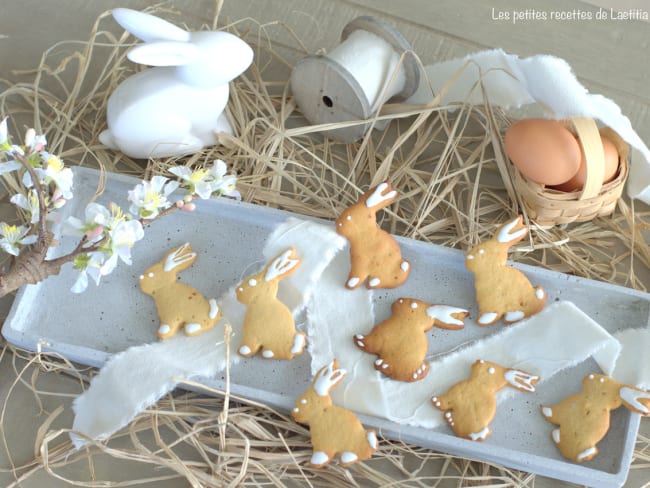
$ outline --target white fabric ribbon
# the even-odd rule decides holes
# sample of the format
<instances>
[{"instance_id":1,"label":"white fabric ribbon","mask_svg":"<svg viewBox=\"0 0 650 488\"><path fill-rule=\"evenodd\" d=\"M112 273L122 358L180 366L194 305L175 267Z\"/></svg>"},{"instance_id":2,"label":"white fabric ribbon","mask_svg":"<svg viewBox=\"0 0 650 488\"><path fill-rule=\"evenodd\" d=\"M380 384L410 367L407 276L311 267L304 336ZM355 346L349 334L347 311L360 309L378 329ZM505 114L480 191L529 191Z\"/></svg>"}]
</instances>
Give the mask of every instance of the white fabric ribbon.
<instances>
[{"instance_id":1,"label":"white fabric ribbon","mask_svg":"<svg viewBox=\"0 0 650 488\"><path fill-rule=\"evenodd\" d=\"M433 64L425 67L419 88L405 103L424 104L431 102L434 94L442 93L441 105L449 105L457 103L483 104L487 99L492 104L508 110L531 104L539 104L549 118L562 119L579 116L597 119L617 132L633 149L627 189L629 196L650 204L650 150L634 130L628 117L622 114L620 107L612 100L598 94L592 94L578 81L569 64L563 59L548 55L539 55L523 58L495 49L471 54L465 57Z\"/></svg>"},{"instance_id":2,"label":"white fabric ribbon","mask_svg":"<svg viewBox=\"0 0 650 488\"><path fill-rule=\"evenodd\" d=\"M90 438L102 440L126 425L138 414L176 387L178 380L201 377L212 378L226 367L225 320L221 320L216 327L197 336L191 337L180 335L164 341L130 348L111 357L93 380L88 390L78 397L73 404L75 415L73 430ZM336 253L344 246L345 240L336 234L333 228L309 221L290 219L279 225L269 237L264 249L264 256L269 259L288 247L294 247L302 262L291 278L280 282L279 298L291 308L295 315L305 307L315 284ZM231 324L233 332L231 343L237 346L246 308L236 300L234 286L219 301L223 316ZM77 447L82 447L87 442L85 437L73 434L71 438ZM238 360L237 354L230 354L233 362Z\"/></svg>"}]
</instances>

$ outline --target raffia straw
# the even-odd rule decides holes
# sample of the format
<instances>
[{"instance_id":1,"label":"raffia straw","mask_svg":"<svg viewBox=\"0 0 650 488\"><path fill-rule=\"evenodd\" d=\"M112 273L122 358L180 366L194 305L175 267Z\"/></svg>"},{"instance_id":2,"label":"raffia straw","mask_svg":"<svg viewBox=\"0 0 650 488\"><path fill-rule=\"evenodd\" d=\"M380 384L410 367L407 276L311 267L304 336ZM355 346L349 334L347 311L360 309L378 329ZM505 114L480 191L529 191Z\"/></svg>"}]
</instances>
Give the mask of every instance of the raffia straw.
<instances>
[{"instance_id":1,"label":"raffia straw","mask_svg":"<svg viewBox=\"0 0 650 488\"><path fill-rule=\"evenodd\" d=\"M85 165L143 177L164 173L170 165L182 163L197 167L221 158L237 172L244 200L332 220L370 184L389 176L401 193L398 201L382 214L382 227L398 234L450 247L467 248L492 234L498 225L521 209L507 175L502 134L511 121L497 107L461 105L443 108L435 101L424 107L385 105L378 119L401 113L385 133L374 131L356 144L343 145L321 137L318 127L307 126L296 110L286 82L293 62L308 53L302 41L282 21L264 25L248 18L231 24L220 18L219 23L254 46L256 58L251 69L232 84L228 114L239 137L223 137L223 144L181 159L136 161L102 147L97 138L105 126L105 104L118 83L137 70L124 56L133 39L117 32L107 13L98 18L88 42L61 42L47 51L34 71L16 74L11 80L0 81L0 113L11 115L12 134L32 125L48 136L49 147L69 164ZM0 361L11 364L15 376L0 417L3 448L11 464L0 469L14 474L14 487L46 473L73 486L116 487L176 482L203 487L281 485L312 486L464 486L475 485L532 487L540 477L384 439L372 460L346 468L334 465L318 470L305 464L311 454L308 431L283 413L224 392L212 392L216 397L179 391L167 396L106 442L90 442L90 448L74 452L60 405L70 406L73 394L42 391L38 381L44 374L64 376L81 392L94 372L51 354L31 353L4 344L0 350ZM648 289L650 260L647 238L650 222L648 211L622 199L612 217L561 227L543 228L531 223L530 236L515 249L513 260L644 290ZM12 420L4 416L18 386L32 390L34 404L41 410L33 460L14 459L4 431ZM116 463L137 463L153 467L139 480L99 480L95 465L108 457ZM148 10L179 24L188 17L196 21L189 27L215 26L222 2L215 1L215 15L204 19L156 6ZM650 440L643 433L638 437L632 469L650 473ZM279 31L297 47L290 49L273 43ZM71 468L80 466L89 478L71 479ZM47 408L55 398L58 406Z\"/></svg>"}]
</instances>

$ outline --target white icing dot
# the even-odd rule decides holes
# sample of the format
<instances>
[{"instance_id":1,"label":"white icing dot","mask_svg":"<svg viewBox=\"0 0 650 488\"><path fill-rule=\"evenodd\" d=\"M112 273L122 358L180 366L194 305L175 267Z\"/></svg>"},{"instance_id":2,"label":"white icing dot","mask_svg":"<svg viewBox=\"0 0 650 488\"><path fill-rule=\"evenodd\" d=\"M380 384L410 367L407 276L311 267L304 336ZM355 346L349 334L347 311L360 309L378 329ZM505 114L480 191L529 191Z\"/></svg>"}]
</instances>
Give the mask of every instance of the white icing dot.
<instances>
[{"instance_id":1,"label":"white icing dot","mask_svg":"<svg viewBox=\"0 0 650 488\"><path fill-rule=\"evenodd\" d=\"M551 435L553 438L553 442L556 442L554 443L559 444L560 442L560 429L553 429L553 431L551 434Z\"/></svg>"},{"instance_id":2,"label":"white icing dot","mask_svg":"<svg viewBox=\"0 0 650 488\"><path fill-rule=\"evenodd\" d=\"M364 336L360 334L356 334L358 335L355 335L355 338L359 340L365 339L364 338Z\"/></svg>"},{"instance_id":3,"label":"white icing dot","mask_svg":"<svg viewBox=\"0 0 650 488\"><path fill-rule=\"evenodd\" d=\"M374 363L375 365L380 366L383 362L383 360L381 359L377 359Z\"/></svg>"},{"instance_id":4,"label":"white icing dot","mask_svg":"<svg viewBox=\"0 0 650 488\"><path fill-rule=\"evenodd\" d=\"M437 402L438 398L437 400L437 396L436 398L435 396L431 398L432 402Z\"/></svg>"},{"instance_id":5,"label":"white icing dot","mask_svg":"<svg viewBox=\"0 0 650 488\"><path fill-rule=\"evenodd\" d=\"M403 303L403 299L401 299L400 298L399 303Z\"/></svg>"},{"instance_id":6,"label":"white icing dot","mask_svg":"<svg viewBox=\"0 0 650 488\"><path fill-rule=\"evenodd\" d=\"M435 405L436 407L440 407L441 406L441 402L437 401L436 400Z\"/></svg>"},{"instance_id":7,"label":"white icing dot","mask_svg":"<svg viewBox=\"0 0 650 488\"><path fill-rule=\"evenodd\" d=\"M257 282L258 281L254 279L250 279L248 282L249 286L256 286Z\"/></svg>"},{"instance_id":8,"label":"white icing dot","mask_svg":"<svg viewBox=\"0 0 650 488\"><path fill-rule=\"evenodd\" d=\"M144 275L140 275L139 279L142 280L144 279Z\"/></svg>"},{"instance_id":9,"label":"white icing dot","mask_svg":"<svg viewBox=\"0 0 650 488\"><path fill-rule=\"evenodd\" d=\"M155 273L152 272L148 273L148 277L150 277L150 278L154 276L154 274Z\"/></svg>"},{"instance_id":10,"label":"white icing dot","mask_svg":"<svg viewBox=\"0 0 650 488\"><path fill-rule=\"evenodd\" d=\"M470 260L474 259L474 256L472 254L468 254L466 257L466 259Z\"/></svg>"},{"instance_id":11,"label":"white icing dot","mask_svg":"<svg viewBox=\"0 0 650 488\"><path fill-rule=\"evenodd\" d=\"M604 381L604 378L600 377L602 378L599 379L600 383L604 383L605 379Z\"/></svg>"},{"instance_id":12,"label":"white icing dot","mask_svg":"<svg viewBox=\"0 0 650 488\"><path fill-rule=\"evenodd\" d=\"M349 221L353 218L349 215L347 215L346 218L347 221Z\"/></svg>"},{"instance_id":13,"label":"white icing dot","mask_svg":"<svg viewBox=\"0 0 650 488\"><path fill-rule=\"evenodd\" d=\"M491 312L492 313L489 312L482 314L478 320L479 325L480 324L489 324L493 322L497 319L498 315L497 313Z\"/></svg>"},{"instance_id":14,"label":"white icing dot","mask_svg":"<svg viewBox=\"0 0 650 488\"><path fill-rule=\"evenodd\" d=\"M373 449L377 449L377 443L378 445L376 434L373 430L367 432L367 437L368 443Z\"/></svg>"},{"instance_id":15,"label":"white icing dot","mask_svg":"<svg viewBox=\"0 0 650 488\"><path fill-rule=\"evenodd\" d=\"M542 299L546 296L544 290L541 288L537 288L535 292L536 297L541 300Z\"/></svg>"},{"instance_id":16,"label":"white icing dot","mask_svg":"<svg viewBox=\"0 0 650 488\"><path fill-rule=\"evenodd\" d=\"M491 367L488 369L488 373L491 374L495 374L495 368Z\"/></svg>"},{"instance_id":17,"label":"white icing dot","mask_svg":"<svg viewBox=\"0 0 650 488\"><path fill-rule=\"evenodd\" d=\"M328 462L329 461L329 457L328 456L325 452L319 451L315 451L312 455L310 462L315 465L322 465Z\"/></svg>"},{"instance_id":18,"label":"white icing dot","mask_svg":"<svg viewBox=\"0 0 650 488\"><path fill-rule=\"evenodd\" d=\"M413 310L414 309L418 308L418 306L417 302L412 302L410 306Z\"/></svg>"},{"instance_id":19,"label":"white icing dot","mask_svg":"<svg viewBox=\"0 0 650 488\"><path fill-rule=\"evenodd\" d=\"M377 286L380 284L380 280L378 278L374 278L369 281L369 285L372 287L376 287Z\"/></svg>"},{"instance_id":20,"label":"white icing dot","mask_svg":"<svg viewBox=\"0 0 650 488\"><path fill-rule=\"evenodd\" d=\"M589 457L593 455L596 451L596 447L592 447L587 449L578 455L577 458L580 461L584 460Z\"/></svg>"},{"instance_id":21,"label":"white icing dot","mask_svg":"<svg viewBox=\"0 0 650 488\"><path fill-rule=\"evenodd\" d=\"M169 333L171 329L169 325L165 324L164 324L159 327L158 332L161 335L165 335Z\"/></svg>"},{"instance_id":22,"label":"white icing dot","mask_svg":"<svg viewBox=\"0 0 650 488\"><path fill-rule=\"evenodd\" d=\"M590 374L589 377L590 380L593 380L594 379L594 375L592 374Z\"/></svg>"},{"instance_id":23,"label":"white icing dot","mask_svg":"<svg viewBox=\"0 0 650 488\"><path fill-rule=\"evenodd\" d=\"M195 334L201 330L201 324L197 323L187 323L184 329L186 334L190 335Z\"/></svg>"},{"instance_id":24,"label":"white icing dot","mask_svg":"<svg viewBox=\"0 0 650 488\"><path fill-rule=\"evenodd\" d=\"M299 408L296 407L294 408L293 409L294 412L299 412Z\"/></svg>"},{"instance_id":25,"label":"white icing dot","mask_svg":"<svg viewBox=\"0 0 650 488\"><path fill-rule=\"evenodd\" d=\"M237 289L239 290L238 291L242 292L245 290L243 289L245 288L241 287Z\"/></svg>"},{"instance_id":26,"label":"white icing dot","mask_svg":"<svg viewBox=\"0 0 650 488\"><path fill-rule=\"evenodd\" d=\"M300 403L303 404L307 404L307 399L304 399L304 398L300 400Z\"/></svg>"},{"instance_id":27,"label":"white icing dot","mask_svg":"<svg viewBox=\"0 0 650 488\"><path fill-rule=\"evenodd\" d=\"M239 350L240 354L244 355L248 355L251 353L251 349L248 346L244 345L242 346L241 346Z\"/></svg>"},{"instance_id":28,"label":"white icing dot","mask_svg":"<svg viewBox=\"0 0 650 488\"><path fill-rule=\"evenodd\" d=\"M481 359L480 361L479 359L479 363L482 364L485 362L485 361Z\"/></svg>"},{"instance_id":29,"label":"white icing dot","mask_svg":"<svg viewBox=\"0 0 650 488\"><path fill-rule=\"evenodd\" d=\"M418 375L418 372L414 373L413 373L412 377L413 379L417 379Z\"/></svg>"},{"instance_id":30,"label":"white icing dot","mask_svg":"<svg viewBox=\"0 0 650 488\"><path fill-rule=\"evenodd\" d=\"M479 249L478 252L478 254L482 254L481 255L485 253L484 249Z\"/></svg>"},{"instance_id":31,"label":"white icing dot","mask_svg":"<svg viewBox=\"0 0 650 488\"><path fill-rule=\"evenodd\" d=\"M359 282L360 281L358 277L353 277L348 280L347 285L350 287L355 287Z\"/></svg>"},{"instance_id":32,"label":"white icing dot","mask_svg":"<svg viewBox=\"0 0 650 488\"><path fill-rule=\"evenodd\" d=\"M505 315L505 321L510 322L515 322L520 320L524 318L526 314L522 311L510 311L512 312L507 312Z\"/></svg>"},{"instance_id":33,"label":"white icing dot","mask_svg":"<svg viewBox=\"0 0 650 488\"><path fill-rule=\"evenodd\" d=\"M209 312L209 319L213 319L218 315L219 311L219 307L215 299L210 299L209 302L210 309Z\"/></svg>"},{"instance_id":34,"label":"white icing dot","mask_svg":"<svg viewBox=\"0 0 650 488\"><path fill-rule=\"evenodd\" d=\"M542 409L542 413L547 417L552 417L553 413L552 412L552 408L548 407L543 407Z\"/></svg>"},{"instance_id":35,"label":"white icing dot","mask_svg":"<svg viewBox=\"0 0 650 488\"><path fill-rule=\"evenodd\" d=\"M382 369L386 369L390 366L386 363L385 362L382 366L381 365Z\"/></svg>"},{"instance_id":36,"label":"white icing dot","mask_svg":"<svg viewBox=\"0 0 650 488\"><path fill-rule=\"evenodd\" d=\"M344 452L343 454L342 452L340 459L343 464L348 464L354 462L358 459L357 455L351 452Z\"/></svg>"},{"instance_id":37,"label":"white icing dot","mask_svg":"<svg viewBox=\"0 0 650 488\"><path fill-rule=\"evenodd\" d=\"M339 222L338 225L340 227L342 227L343 223Z\"/></svg>"},{"instance_id":38,"label":"white icing dot","mask_svg":"<svg viewBox=\"0 0 650 488\"><path fill-rule=\"evenodd\" d=\"M400 266L401 270L404 272L408 271L410 266L408 262L407 261L403 261Z\"/></svg>"},{"instance_id":39,"label":"white icing dot","mask_svg":"<svg viewBox=\"0 0 650 488\"><path fill-rule=\"evenodd\" d=\"M265 358L269 359L274 357L274 355L273 351L269 350L265 350L262 352L262 356Z\"/></svg>"}]
</instances>

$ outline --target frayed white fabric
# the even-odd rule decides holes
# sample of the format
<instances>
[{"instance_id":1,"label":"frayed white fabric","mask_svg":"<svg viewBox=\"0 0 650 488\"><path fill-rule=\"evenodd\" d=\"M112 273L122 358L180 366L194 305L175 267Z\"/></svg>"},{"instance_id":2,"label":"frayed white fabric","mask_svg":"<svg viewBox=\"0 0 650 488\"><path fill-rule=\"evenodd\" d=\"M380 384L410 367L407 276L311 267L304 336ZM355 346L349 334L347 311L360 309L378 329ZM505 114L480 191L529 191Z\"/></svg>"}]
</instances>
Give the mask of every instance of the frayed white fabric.
<instances>
[{"instance_id":1,"label":"frayed white fabric","mask_svg":"<svg viewBox=\"0 0 650 488\"><path fill-rule=\"evenodd\" d=\"M367 354L359 361L356 356L357 352L348 353L352 348L338 350L338 337L352 345L351 338L359 326L348 326L348 320L335 324L336 335L331 335L331 342L322 346L321 355L336 350L336 356L341 364L352 362L355 366L345 381L355 386L350 389L350 394L341 399L343 406L355 409L363 408L363 412L388 419L398 423L429 428L433 428L445 423L441 412L432 407L430 400L432 395L444 393L454 384L466 378L472 363L478 359L489 360L510 368L516 368L541 377L541 381L547 380L562 370L578 364L598 352L602 352L602 363L608 375L620 351L620 344L609 333L570 302L559 302L549 306L537 315L430 363L430 374L421 381L410 383L398 382L383 378L367 385L363 377L355 378L355 374L368 375L367 369L372 367L372 355ZM499 402L515 392L511 389L505 389L496 395ZM323 278L334 273L336 259ZM318 331L328 335L332 333L318 326ZM313 344L318 344L319 338L312 337ZM328 342L322 336L319 341Z\"/></svg>"},{"instance_id":2,"label":"frayed white fabric","mask_svg":"<svg viewBox=\"0 0 650 488\"><path fill-rule=\"evenodd\" d=\"M219 301L224 319L219 322L215 328L193 337L179 336L161 342L133 347L112 357L93 380L88 390L75 400L73 406L75 414L73 430L91 439L104 439L130 422L135 416L174 388L180 380L201 377L211 378L226 367L225 318L231 324L233 333L231 340L232 347L237 347L246 308L237 301L233 286ZM336 234L333 228L312 222L289 218L285 223L279 225L269 238L265 246L264 255L269 259L292 245L303 262L292 276L292 283L281 287L279 298L288 300L294 313L298 313L304 308L310 295L310 290L336 253L344 246L345 240ZM81 447L87 443L86 437L71 434L75 447ZM234 353L230 356L233 362L238 361L238 356Z\"/></svg>"},{"instance_id":3,"label":"frayed white fabric","mask_svg":"<svg viewBox=\"0 0 650 488\"><path fill-rule=\"evenodd\" d=\"M420 87L407 103L425 104L431 102L434 93L441 94L441 106L463 103L478 104L485 103L485 97L491 104L514 110L524 105L537 104L543 108L549 118L562 119L581 116L597 119L617 132L633 149L633 159L628 180L628 195L650 204L650 150L634 130L628 117L622 114L620 107L613 101L599 94L592 94L578 81L569 64L563 59L547 55L539 55L522 58L497 49L474 53L465 57L433 64L424 68L426 76L422 76Z\"/></svg>"},{"instance_id":4,"label":"frayed white fabric","mask_svg":"<svg viewBox=\"0 0 650 488\"><path fill-rule=\"evenodd\" d=\"M345 287L349 266L349 253L339 253L325 271L315 287L307 309L309 344L309 351L312 357L311 369L313 376L322 367L336 358L341 368L349 372L344 381L330 393L334 403L364 414L378 414L386 411L386 403L380 375L374 368L370 356L355 346L352 339L354 334L371 330L374 325L374 317L372 301L372 292L363 286L351 291Z\"/></svg>"},{"instance_id":5,"label":"frayed white fabric","mask_svg":"<svg viewBox=\"0 0 650 488\"><path fill-rule=\"evenodd\" d=\"M616 360L610 376L614 379L622 383L633 385L643 389L650 389L650 357L648 353L650 350L650 328L646 328L628 329L615 333L614 336L621 344L621 351ZM601 367L611 359L609 357L598 354L594 357Z\"/></svg>"}]
</instances>

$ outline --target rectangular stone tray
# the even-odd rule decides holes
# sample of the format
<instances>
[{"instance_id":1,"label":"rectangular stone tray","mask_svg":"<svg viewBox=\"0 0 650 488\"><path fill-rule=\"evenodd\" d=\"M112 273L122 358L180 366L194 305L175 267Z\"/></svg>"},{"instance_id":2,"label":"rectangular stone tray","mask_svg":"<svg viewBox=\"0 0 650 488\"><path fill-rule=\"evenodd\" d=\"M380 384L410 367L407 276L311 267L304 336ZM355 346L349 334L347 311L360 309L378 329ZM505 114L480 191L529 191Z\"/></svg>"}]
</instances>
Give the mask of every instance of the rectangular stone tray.
<instances>
[{"instance_id":1,"label":"rectangular stone tray","mask_svg":"<svg viewBox=\"0 0 650 488\"><path fill-rule=\"evenodd\" d=\"M1 332L10 343L31 350L53 351L79 363L99 367L113 354L135 345L156 341L157 317L153 300L139 291L138 278L142 271L174 246L189 241L200 256L198 261L182 274L183 281L191 284L207 296L220 296L243 277L244 273L262 265L262 250L266 237L274 226L295 214L250 204L221 199L199 203L194 213L178 212L147 227L145 237L133 250L133 266L122 264L97 287L93 283L81 296L67 292L76 279L76 271L67 265L60 275L20 290ZM639 416L621 408L613 412L610 432L599 445L600 455L590 462L577 464L562 458L550 439L551 426L539 414L540 405L551 404L580 389L581 379L590 372L599 371L597 364L590 359L540 384L535 395L516 395L490 425L493 433L485 442L473 442L455 437L446 426L433 430L412 427L369 416L361 416L364 423L380 430L381 435L420 446L580 484L604 487L621 486L627 477L639 424ZM404 256L414 264L411 278L400 289L375 292L374 301L377 322L388 316L390 303L399 296L432 297L437 302L469 307L473 318L477 311L473 302L473 277L464 267L464 254L460 251L400 237ZM626 328L647 326L650 314L650 295L626 288L523 265L515 265L527 274L533 283L544 286L551 301L570 300L611 333ZM287 411L310 382L310 356L306 353L291 361L263 361L258 358L245 359L230 369L231 393ZM64 207L67 214L83 217L84 207L96 190L99 174L94 170L77 168L75 183L75 198ZM497 332L502 326L479 328L470 321L461 335L448 334L432 342L430 355L443 353L462 343ZM116 202L126 206L126 193L138 182L132 178L110 174L99 203ZM203 382L211 388L225 390L225 376ZM63 239L61 250L70 249L76 243Z\"/></svg>"}]
</instances>

